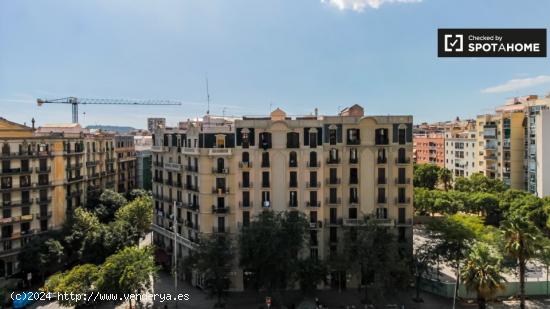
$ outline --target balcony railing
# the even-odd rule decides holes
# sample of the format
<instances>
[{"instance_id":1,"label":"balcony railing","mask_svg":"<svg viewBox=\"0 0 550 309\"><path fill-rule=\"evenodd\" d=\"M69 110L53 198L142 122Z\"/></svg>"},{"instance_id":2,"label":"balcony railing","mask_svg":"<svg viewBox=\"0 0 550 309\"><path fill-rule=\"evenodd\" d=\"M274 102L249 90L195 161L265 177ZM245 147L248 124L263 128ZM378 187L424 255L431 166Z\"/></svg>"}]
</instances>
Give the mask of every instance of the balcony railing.
<instances>
[{"instance_id":1,"label":"balcony railing","mask_svg":"<svg viewBox=\"0 0 550 309\"><path fill-rule=\"evenodd\" d=\"M197 148L188 147L184 147L180 149L182 154L191 155L195 155L199 154L199 149Z\"/></svg>"},{"instance_id":2,"label":"balcony railing","mask_svg":"<svg viewBox=\"0 0 550 309\"><path fill-rule=\"evenodd\" d=\"M358 158L353 158L355 159L350 158L349 160L349 164L358 164L359 161Z\"/></svg>"},{"instance_id":3,"label":"balcony railing","mask_svg":"<svg viewBox=\"0 0 550 309\"><path fill-rule=\"evenodd\" d=\"M221 168L213 167L212 169L212 173L217 174L229 174L229 168Z\"/></svg>"},{"instance_id":4,"label":"balcony railing","mask_svg":"<svg viewBox=\"0 0 550 309\"><path fill-rule=\"evenodd\" d=\"M317 168L321 166L320 161L308 161L306 165L309 168Z\"/></svg>"},{"instance_id":5,"label":"balcony railing","mask_svg":"<svg viewBox=\"0 0 550 309\"><path fill-rule=\"evenodd\" d=\"M262 181L261 186L263 188L269 188L270 186L270 182L268 181Z\"/></svg>"},{"instance_id":6,"label":"balcony railing","mask_svg":"<svg viewBox=\"0 0 550 309\"><path fill-rule=\"evenodd\" d=\"M230 191L228 187L213 187L212 192L214 194L219 194L217 195L225 194L229 194Z\"/></svg>"},{"instance_id":7,"label":"balcony railing","mask_svg":"<svg viewBox=\"0 0 550 309\"><path fill-rule=\"evenodd\" d=\"M41 167L36 167L35 170L36 173L47 173L51 172L51 166L46 166L48 167L39 168Z\"/></svg>"},{"instance_id":8,"label":"balcony railing","mask_svg":"<svg viewBox=\"0 0 550 309\"><path fill-rule=\"evenodd\" d=\"M48 212L44 212L36 213L36 217L39 219L43 219L50 218L52 215L52 211L46 211Z\"/></svg>"},{"instance_id":9,"label":"balcony railing","mask_svg":"<svg viewBox=\"0 0 550 309\"><path fill-rule=\"evenodd\" d=\"M385 197L378 197L377 199L377 203L379 204L383 204L387 203L387 198Z\"/></svg>"},{"instance_id":10,"label":"balcony railing","mask_svg":"<svg viewBox=\"0 0 550 309\"><path fill-rule=\"evenodd\" d=\"M410 204L411 199L408 197L404 198L396 198L395 201L396 204Z\"/></svg>"},{"instance_id":11,"label":"balcony railing","mask_svg":"<svg viewBox=\"0 0 550 309\"><path fill-rule=\"evenodd\" d=\"M248 161L248 162L241 161L240 163L239 161L239 168L251 168L252 166L252 162Z\"/></svg>"},{"instance_id":12,"label":"balcony railing","mask_svg":"<svg viewBox=\"0 0 550 309\"><path fill-rule=\"evenodd\" d=\"M198 192L199 190L197 185L193 184L186 184L185 187L188 191L189 190Z\"/></svg>"},{"instance_id":13,"label":"balcony railing","mask_svg":"<svg viewBox=\"0 0 550 309\"><path fill-rule=\"evenodd\" d=\"M317 182L306 182L306 188L319 188L320 186L320 182L316 181Z\"/></svg>"},{"instance_id":14,"label":"balcony railing","mask_svg":"<svg viewBox=\"0 0 550 309\"><path fill-rule=\"evenodd\" d=\"M387 182L387 178L382 178L378 177L377 180L377 184L386 184Z\"/></svg>"},{"instance_id":15,"label":"balcony railing","mask_svg":"<svg viewBox=\"0 0 550 309\"><path fill-rule=\"evenodd\" d=\"M198 166L187 165L186 168L185 166L186 171L191 172L198 172Z\"/></svg>"},{"instance_id":16,"label":"balcony railing","mask_svg":"<svg viewBox=\"0 0 550 309\"><path fill-rule=\"evenodd\" d=\"M269 168L270 166L270 162L268 161L262 161L261 164L261 168Z\"/></svg>"},{"instance_id":17,"label":"balcony railing","mask_svg":"<svg viewBox=\"0 0 550 309\"><path fill-rule=\"evenodd\" d=\"M413 224L411 223L413 223L411 218L407 218L409 219L400 219L396 220L396 225L401 226L409 226Z\"/></svg>"},{"instance_id":18,"label":"balcony railing","mask_svg":"<svg viewBox=\"0 0 550 309\"><path fill-rule=\"evenodd\" d=\"M387 158L385 157L380 157L378 158L377 159L377 164L386 164L387 162Z\"/></svg>"},{"instance_id":19,"label":"balcony railing","mask_svg":"<svg viewBox=\"0 0 550 309\"><path fill-rule=\"evenodd\" d=\"M332 219L325 219L324 223L326 227L327 226L339 226L343 224L343 219L341 218L334 218Z\"/></svg>"},{"instance_id":20,"label":"balcony railing","mask_svg":"<svg viewBox=\"0 0 550 309\"><path fill-rule=\"evenodd\" d=\"M239 208L249 208L253 206L253 202L251 201L247 201L249 202L245 203L242 201L240 201L239 204Z\"/></svg>"},{"instance_id":21,"label":"balcony railing","mask_svg":"<svg viewBox=\"0 0 550 309\"><path fill-rule=\"evenodd\" d=\"M327 164L339 164L341 161L341 159L339 158L328 158L326 161Z\"/></svg>"},{"instance_id":22,"label":"balcony railing","mask_svg":"<svg viewBox=\"0 0 550 309\"><path fill-rule=\"evenodd\" d=\"M341 204L341 198L337 198L333 199L328 198L325 200L326 204L331 205L337 205Z\"/></svg>"},{"instance_id":23,"label":"balcony railing","mask_svg":"<svg viewBox=\"0 0 550 309\"><path fill-rule=\"evenodd\" d=\"M363 225L365 224L365 220L361 219L357 219L355 218L353 219L343 219L343 226L358 226Z\"/></svg>"},{"instance_id":24,"label":"balcony railing","mask_svg":"<svg viewBox=\"0 0 550 309\"><path fill-rule=\"evenodd\" d=\"M288 202L288 206L292 208L298 207L298 203L296 199L295 201L290 201Z\"/></svg>"},{"instance_id":25,"label":"balcony railing","mask_svg":"<svg viewBox=\"0 0 550 309\"><path fill-rule=\"evenodd\" d=\"M251 188L253 187L253 183L251 182L239 182L239 188L243 189L244 188Z\"/></svg>"},{"instance_id":26,"label":"balcony railing","mask_svg":"<svg viewBox=\"0 0 550 309\"><path fill-rule=\"evenodd\" d=\"M409 159L411 158L396 158L395 163L398 164L409 164L411 160Z\"/></svg>"},{"instance_id":27,"label":"balcony railing","mask_svg":"<svg viewBox=\"0 0 550 309\"><path fill-rule=\"evenodd\" d=\"M216 234L225 233L229 233L230 231L229 227L214 227L213 225L212 229L212 233Z\"/></svg>"},{"instance_id":28,"label":"balcony railing","mask_svg":"<svg viewBox=\"0 0 550 309\"><path fill-rule=\"evenodd\" d=\"M389 218L373 218L372 221L373 222L376 224L384 226L393 226L394 224L394 220Z\"/></svg>"},{"instance_id":29,"label":"balcony railing","mask_svg":"<svg viewBox=\"0 0 550 309\"><path fill-rule=\"evenodd\" d=\"M321 202L319 201L306 201L306 207L319 207L321 206Z\"/></svg>"},{"instance_id":30,"label":"balcony railing","mask_svg":"<svg viewBox=\"0 0 550 309\"><path fill-rule=\"evenodd\" d=\"M209 150L209 155L231 155L231 148L212 148L210 149Z\"/></svg>"},{"instance_id":31,"label":"balcony railing","mask_svg":"<svg viewBox=\"0 0 550 309\"><path fill-rule=\"evenodd\" d=\"M327 185L337 185L341 183L341 178L327 178L325 182L326 182Z\"/></svg>"},{"instance_id":32,"label":"balcony railing","mask_svg":"<svg viewBox=\"0 0 550 309\"><path fill-rule=\"evenodd\" d=\"M214 205L212 205L212 213L219 214L225 214L229 213L230 208L228 206L222 207L218 207Z\"/></svg>"},{"instance_id":33,"label":"balcony railing","mask_svg":"<svg viewBox=\"0 0 550 309\"><path fill-rule=\"evenodd\" d=\"M399 178L399 177L395 179L395 184L410 184L411 180L410 178Z\"/></svg>"},{"instance_id":34,"label":"balcony railing","mask_svg":"<svg viewBox=\"0 0 550 309\"><path fill-rule=\"evenodd\" d=\"M349 204L355 205L359 204L359 199L357 198L350 198L349 200Z\"/></svg>"}]
</instances>

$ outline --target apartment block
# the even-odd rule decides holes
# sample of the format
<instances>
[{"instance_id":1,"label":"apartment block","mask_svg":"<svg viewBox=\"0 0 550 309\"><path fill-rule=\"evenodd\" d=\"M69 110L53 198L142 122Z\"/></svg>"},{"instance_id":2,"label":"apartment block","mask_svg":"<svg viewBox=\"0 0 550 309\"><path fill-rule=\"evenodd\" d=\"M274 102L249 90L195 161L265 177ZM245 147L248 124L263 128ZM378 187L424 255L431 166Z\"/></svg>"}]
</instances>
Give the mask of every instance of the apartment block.
<instances>
[{"instance_id":1,"label":"apartment block","mask_svg":"<svg viewBox=\"0 0 550 309\"><path fill-rule=\"evenodd\" d=\"M477 155L477 132L475 128L475 121L466 121L458 122L458 121L446 127L445 134L445 167L451 171L454 177L468 177L477 171L476 167Z\"/></svg>"},{"instance_id":2,"label":"apartment block","mask_svg":"<svg viewBox=\"0 0 550 309\"><path fill-rule=\"evenodd\" d=\"M548 158L550 158L550 107L548 98L545 102L538 102L542 105L537 105L528 107L526 117L527 121L526 138L526 143L527 147L526 152L526 187L528 191L540 197L550 196L550 162Z\"/></svg>"},{"instance_id":3,"label":"apartment block","mask_svg":"<svg viewBox=\"0 0 550 309\"><path fill-rule=\"evenodd\" d=\"M117 168L118 172L117 179L117 193L125 194L136 188L137 180L137 174L136 157L134 141L134 136L130 135L115 135L115 153L117 160Z\"/></svg>"},{"instance_id":4,"label":"apartment block","mask_svg":"<svg viewBox=\"0 0 550 309\"><path fill-rule=\"evenodd\" d=\"M173 128L156 129L153 138L153 192L155 200L154 243L170 258L175 247L180 260L195 248L199 234L223 233L235 236L262 211L299 211L305 214L310 222L309 240L301 255L325 260L342 248L343 229L359 226L367 219L392 229L404 250L412 250L412 129L412 116L365 116L362 107L355 105L334 116L315 116L291 117L278 108L266 117L244 117L240 119L219 118L207 115L202 120ZM238 268L236 263L231 279L231 290L247 290L252 272ZM196 273L182 274L195 285L202 285L201 275ZM360 285L358 274L349 274L349 287Z\"/></svg>"},{"instance_id":5,"label":"apartment block","mask_svg":"<svg viewBox=\"0 0 550 309\"><path fill-rule=\"evenodd\" d=\"M414 153L415 163L420 164L425 164L427 163L434 164L440 167L445 167L445 135L442 133L430 133L428 134L420 134L414 135Z\"/></svg>"},{"instance_id":6,"label":"apartment block","mask_svg":"<svg viewBox=\"0 0 550 309\"><path fill-rule=\"evenodd\" d=\"M0 264L0 278L5 278L19 272L18 255L21 249L33 236L52 230L61 228L67 216L75 208L85 203L88 192L105 188L114 188L115 184L116 165L114 153L114 135L101 133L91 134L76 124L43 126L38 130L0 118L0 159L2 166L0 182L2 218L0 220L1 229Z\"/></svg>"},{"instance_id":7,"label":"apartment block","mask_svg":"<svg viewBox=\"0 0 550 309\"><path fill-rule=\"evenodd\" d=\"M151 150L152 144L152 135L134 135L134 141L136 153L136 166L137 170L136 174L138 187L147 190L152 190L152 154Z\"/></svg>"}]
</instances>

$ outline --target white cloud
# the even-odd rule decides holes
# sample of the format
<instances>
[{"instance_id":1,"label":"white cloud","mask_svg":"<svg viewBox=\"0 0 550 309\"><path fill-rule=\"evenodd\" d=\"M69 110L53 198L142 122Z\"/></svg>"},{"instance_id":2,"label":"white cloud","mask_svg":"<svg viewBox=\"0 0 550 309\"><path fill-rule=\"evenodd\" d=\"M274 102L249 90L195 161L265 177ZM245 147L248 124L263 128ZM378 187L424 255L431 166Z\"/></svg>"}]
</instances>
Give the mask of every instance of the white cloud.
<instances>
[{"instance_id":1,"label":"white cloud","mask_svg":"<svg viewBox=\"0 0 550 309\"><path fill-rule=\"evenodd\" d=\"M421 0L321 0L322 3L327 3L341 10L352 10L358 12L362 12L365 8L369 7L375 9L377 9L384 4L389 3L418 3L423 1Z\"/></svg>"},{"instance_id":2,"label":"white cloud","mask_svg":"<svg viewBox=\"0 0 550 309\"><path fill-rule=\"evenodd\" d=\"M519 79L512 79L502 84L484 89L480 92L485 93L500 93L513 91L515 90L527 88L543 84L550 83L550 75L542 75L534 77Z\"/></svg>"}]
</instances>

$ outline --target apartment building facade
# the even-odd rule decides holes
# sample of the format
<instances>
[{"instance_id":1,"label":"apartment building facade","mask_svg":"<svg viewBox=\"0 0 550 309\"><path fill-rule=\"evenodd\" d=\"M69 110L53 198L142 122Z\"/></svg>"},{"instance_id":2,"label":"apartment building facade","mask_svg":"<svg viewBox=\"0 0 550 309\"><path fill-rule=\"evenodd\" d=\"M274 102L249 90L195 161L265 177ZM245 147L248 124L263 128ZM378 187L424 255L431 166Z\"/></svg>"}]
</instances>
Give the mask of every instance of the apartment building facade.
<instances>
[{"instance_id":1,"label":"apartment building facade","mask_svg":"<svg viewBox=\"0 0 550 309\"><path fill-rule=\"evenodd\" d=\"M128 193L137 187L137 173L136 154L134 140L134 136L130 135L115 135L115 153L116 157L118 174L117 175L117 183L116 187L118 193L124 194Z\"/></svg>"},{"instance_id":2,"label":"apartment building facade","mask_svg":"<svg viewBox=\"0 0 550 309\"><path fill-rule=\"evenodd\" d=\"M548 97L546 102L542 102L538 105L528 107L526 117L526 153L525 162L526 167L525 171L526 175L526 189L530 192L540 197L550 196L550 159L550 123L550 100Z\"/></svg>"},{"instance_id":3,"label":"apartment building facade","mask_svg":"<svg viewBox=\"0 0 550 309\"><path fill-rule=\"evenodd\" d=\"M71 211L86 202L87 192L104 188L114 188L116 168L114 153L114 136L107 134L88 134L74 125L43 127L37 130L0 118L0 159L2 166L0 182L2 217L0 221L1 229L0 264L0 278L5 278L19 272L18 255L21 249L33 236L60 228Z\"/></svg>"},{"instance_id":4,"label":"apartment building facade","mask_svg":"<svg viewBox=\"0 0 550 309\"><path fill-rule=\"evenodd\" d=\"M154 135L153 156L153 188L156 217L153 226L155 243L169 255L174 250L172 238L177 237L177 255L186 256L195 246L200 234L222 233L236 235L241 227L249 224L261 211L301 211L310 219L310 233L308 243L302 254L325 260L341 248L344 229L363 224L365 218L393 229L404 250L412 249L412 116L365 116L362 108L356 105L346 109L336 116L319 116L289 117L279 108L266 117L246 117L231 121L207 117L200 123L189 123L185 128L157 130ZM231 281L231 290L242 290L248 288L247 283L253 274L237 267L236 262ZM355 274L349 274L349 286L358 286L360 278ZM201 274L185 274L197 285L201 284Z\"/></svg>"},{"instance_id":5,"label":"apartment building facade","mask_svg":"<svg viewBox=\"0 0 550 309\"><path fill-rule=\"evenodd\" d=\"M453 177L468 177L477 171L476 166L477 162L477 132L475 128L475 122L467 122L458 122L448 126L445 131L445 167L452 172Z\"/></svg>"},{"instance_id":6,"label":"apartment building facade","mask_svg":"<svg viewBox=\"0 0 550 309\"><path fill-rule=\"evenodd\" d=\"M445 167L445 135L442 133L430 133L428 134L420 134L414 135L414 153L415 163L420 164L428 164L426 163L434 164L440 167Z\"/></svg>"}]
</instances>

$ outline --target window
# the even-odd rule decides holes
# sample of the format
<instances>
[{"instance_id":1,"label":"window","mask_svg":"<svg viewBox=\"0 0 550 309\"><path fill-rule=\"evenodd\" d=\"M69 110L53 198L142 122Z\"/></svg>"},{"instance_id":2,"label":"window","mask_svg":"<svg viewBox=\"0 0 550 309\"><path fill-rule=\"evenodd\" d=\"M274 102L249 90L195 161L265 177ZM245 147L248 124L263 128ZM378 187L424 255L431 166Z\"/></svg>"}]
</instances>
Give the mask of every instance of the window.
<instances>
[{"instance_id":1,"label":"window","mask_svg":"<svg viewBox=\"0 0 550 309\"><path fill-rule=\"evenodd\" d=\"M348 129L347 132L347 144L350 145L358 145L360 144L359 129Z\"/></svg>"},{"instance_id":2,"label":"window","mask_svg":"<svg viewBox=\"0 0 550 309\"><path fill-rule=\"evenodd\" d=\"M249 207L250 205L250 192L248 191L243 191L242 194L242 206L245 207Z\"/></svg>"},{"instance_id":3,"label":"window","mask_svg":"<svg viewBox=\"0 0 550 309\"><path fill-rule=\"evenodd\" d=\"M386 197L385 188L381 187L379 188L378 189L378 200L377 198L378 203L386 203Z\"/></svg>"},{"instance_id":4,"label":"window","mask_svg":"<svg viewBox=\"0 0 550 309\"><path fill-rule=\"evenodd\" d=\"M220 233L224 233L225 231L225 218L223 217L218 217L218 227L217 232Z\"/></svg>"},{"instance_id":5,"label":"window","mask_svg":"<svg viewBox=\"0 0 550 309\"><path fill-rule=\"evenodd\" d=\"M355 187L349 189L350 195L350 203L353 204L357 204L359 203L358 198L358 189Z\"/></svg>"},{"instance_id":6,"label":"window","mask_svg":"<svg viewBox=\"0 0 550 309\"><path fill-rule=\"evenodd\" d=\"M336 145L337 143L337 129L332 127L334 127L334 125L333 124L329 130L329 144L332 145Z\"/></svg>"},{"instance_id":7,"label":"window","mask_svg":"<svg viewBox=\"0 0 550 309\"><path fill-rule=\"evenodd\" d=\"M386 150L382 148L380 149L378 149L377 163L379 164L383 164L387 163L386 152Z\"/></svg>"},{"instance_id":8,"label":"window","mask_svg":"<svg viewBox=\"0 0 550 309\"><path fill-rule=\"evenodd\" d=\"M352 184L358 184L358 172L357 168L350 168L350 179L349 183Z\"/></svg>"},{"instance_id":9,"label":"window","mask_svg":"<svg viewBox=\"0 0 550 309\"><path fill-rule=\"evenodd\" d=\"M292 207L297 207L298 205L297 196L297 192L295 191L290 191L289 194L289 206Z\"/></svg>"},{"instance_id":10,"label":"window","mask_svg":"<svg viewBox=\"0 0 550 309\"><path fill-rule=\"evenodd\" d=\"M318 206L317 205L317 191L310 191L310 205L314 207Z\"/></svg>"},{"instance_id":11,"label":"window","mask_svg":"<svg viewBox=\"0 0 550 309\"><path fill-rule=\"evenodd\" d=\"M398 130L398 143L402 145L405 144L406 144L406 126L402 124L400 124Z\"/></svg>"},{"instance_id":12,"label":"window","mask_svg":"<svg viewBox=\"0 0 550 309\"><path fill-rule=\"evenodd\" d=\"M248 211L243 211L243 225L244 227L248 227L250 224L250 212Z\"/></svg>"},{"instance_id":13,"label":"window","mask_svg":"<svg viewBox=\"0 0 550 309\"><path fill-rule=\"evenodd\" d=\"M385 172L385 168L381 167L383 168L378 168L378 184L386 184Z\"/></svg>"},{"instance_id":14,"label":"window","mask_svg":"<svg viewBox=\"0 0 550 309\"><path fill-rule=\"evenodd\" d=\"M330 188L329 191L329 201L331 204L335 204L338 203L337 190L337 188Z\"/></svg>"},{"instance_id":15,"label":"window","mask_svg":"<svg viewBox=\"0 0 550 309\"><path fill-rule=\"evenodd\" d=\"M406 161L408 161L406 157L406 149L404 148L399 148L398 151L398 156L397 163L401 164L405 164L409 162Z\"/></svg>"},{"instance_id":16,"label":"window","mask_svg":"<svg viewBox=\"0 0 550 309\"><path fill-rule=\"evenodd\" d=\"M351 148L350 150L350 154L349 163L353 164L358 163L357 148Z\"/></svg>"},{"instance_id":17,"label":"window","mask_svg":"<svg viewBox=\"0 0 550 309\"><path fill-rule=\"evenodd\" d=\"M379 219L387 219L387 208L377 208L376 211L376 218Z\"/></svg>"},{"instance_id":18,"label":"window","mask_svg":"<svg viewBox=\"0 0 550 309\"><path fill-rule=\"evenodd\" d=\"M297 167L297 153L295 151L291 151L289 154L289 167Z\"/></svg>"},{"instance_id":19,"label":"window","mask_svg":"<svg viewBox=\"0 0 550 309\"><path fill-rule=\"evenodd\" d=\"M404 168L398 168L398 184L406 184L406 169Z\"/></svg>"},{"instance_id":20,"label":"window","mask_svg":"<svg viewBox=\"0 0 550 309\"><path fill-rule=\"evenodd\" d=\"M338 149L334 148L331 148L329 151L329 156L328 163L339 163Z\"/></svg>"},{"instance_id":21,"label":"window","mask_svg":"<svg viewBox=\"0 0 550 309\"><path fill-rule=\"evenodd\" d=\"M263 152L262 154L262 158L261 167L266 168L264 167L269 167L270 165L269 157L269 153L267 152Z\"/></svg>"},{"instance_id":22,"label":"window","mask_svg":"<svg viewBox=\"0 0 550 309\"><path fill-rule=\"evenodd\" d=\"M218 158L217 161L217 172L219 173L223 173L225 168L224 165L225 167L225 160L222 158Z\"/></svg>"},{"instance_id":23,"label":"window","mask_svg":"<svg viewBox=\"0 0 550 309\"><path fill-rule=\"evenodd\" d=\"M262 191L261 195L262 197L262 207L268 208L269 206L270 208L270 192L268 191Z\"/></svg>"},{"instance_id":24,"label":"window","mask_svg":"<svg viewBox=\"0 0 550 309\"><path fill-rule=\"evenodd\" d=\"M242 186L243 188L247 188L250 187L250 173L248 172L243 172L242 175Z\"/></svg>"},{"instance_id":25,"label":"window","mask_svg":"<svg viewBox=\"0 0 550 309\"><path fill-rule=\"evenodd\" d=\"M312 150L309 154L309 166L312 167L316 167L318 166L317 157L317 152L313 151Z\"/></svg>"},{"instance_id":26,"label":"window","mask_svg":"<svg viewBox=\"0 0 550 309\"><path fill-rule=\"evenodd\" d=\"M348 211L348 218L351 219L357 219L357 208L349 208Z\"/></svg>"},{"instance_id":27,"label":"window","mask_svg":"<svg viewBox=\"0 0 550 309\"><path fill-rule=\"evenodd\" d=\"M262 149L266 150L272 147L271 142L272 141L271 137L271 133L267 132L263 132L259 134L260 144L260 145L262 148Z\"/></svg>"},{"instance_id":28,"label":"window","mask_svg":"<svg viewBox=\"0 0 550 309\"><path fill-rule=\"evenodd\" d=\"M244 163L248 163L250 162L249 153L247 152L243 152L242 155L242 162Z\"/></svg>"},{"instance_id":29,"label":"window","mask_svg":"<svg viewBox=\"0 0 550 309\"><path fill-rule=\"evenodd\" d=\"M309 182L309 186L312 187L317 187L317 172L313 171L310 172Z\"/></svg>"},{"instance_id":30,"label":"window","mask_svg":"<svg viewBox=\"0 0 550 309\"><path fill-rule=\"evenodd\" d=\"M338 183L337 170L336 168L330 168L329 171L329 183L332 184L336 184Z\"/></svg>"},{"instance_id":31,"label":"window","mask_svg":"<svg viewBox=\"0 0 550 309\"><path fill-rule=\"evenodd\" d=\"M267 188L270 186L269 176L269 172L268 171L264 171L263 173L262 171L262 187Z\"/></svg>"},{"instance_id":32,"label":"window","mask_svg":"<svg viewBox=\"0 0 550 309\"><path fill-rule=\"evenodd\" d=\"M388 133L388 129L376 129L375 132L375 144L378 145L387 145L389 142Z\"/></svg>"},{"instance_id":33,"label":"window","mask_svg":"<svg viewBox=\"0 0 550 309\"><path fill-rule=\"evenodd\" d=\"M299 133L295 132L291 132L287 133L287 148L299 148Z\"/></svg>"},{"instance_id":34,"label":"window","mask_svg":"<svg viewBox=\"0 0 550 309\"><path fill-rule=\"evenodd\" d=\"M405 223L406 219L406 209L404 208L399 208L398 213L398 223L403 224Z\"/></svg>"},{"instance_id":35,"label":"window","mask_svg":"<svg viewBox=\"0 0 550 309\"><path fill-rule=\"evenodd\" d=\"M289 183L289 187L294 188L296 188L298 185L297 177L297 173L296 171L292 171L290 172Z\"/></svg>"},{"instance_id":36,"label":"window","mask_svg":"<svg viewBox=\"0 0 550 309\"><path fill-rule=\"evenodd\" d=\"M317 146L317 132L311 132L310 130L309 137L309 142L310 148L316 148Z\"/></svg>"}]
</instances>

